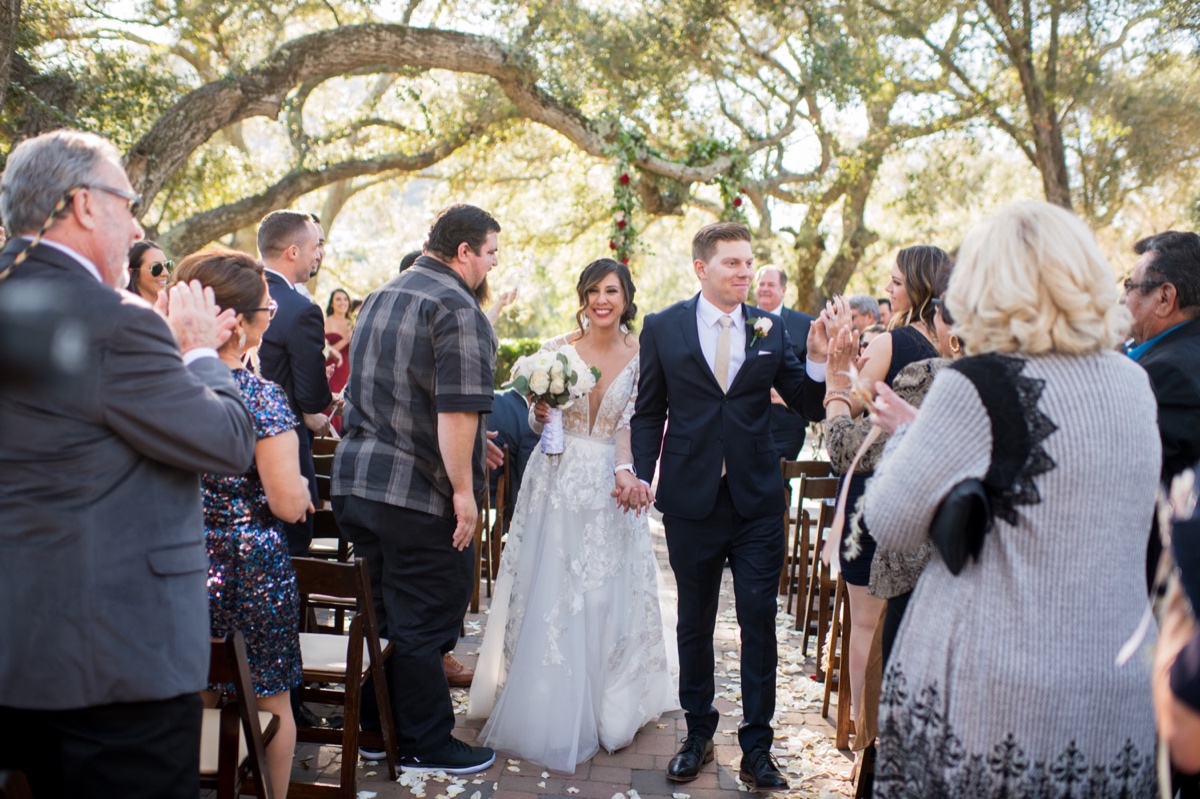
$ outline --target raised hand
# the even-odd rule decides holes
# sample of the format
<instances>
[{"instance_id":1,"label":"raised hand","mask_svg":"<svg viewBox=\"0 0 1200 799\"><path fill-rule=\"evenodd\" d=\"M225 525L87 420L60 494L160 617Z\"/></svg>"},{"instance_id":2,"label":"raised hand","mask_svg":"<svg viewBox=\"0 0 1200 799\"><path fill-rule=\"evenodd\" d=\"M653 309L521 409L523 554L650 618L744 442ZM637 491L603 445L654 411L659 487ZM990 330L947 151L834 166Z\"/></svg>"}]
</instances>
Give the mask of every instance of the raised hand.
<instances>
[{"instance_id":1,"label":"raised hand","mask_svg":"<svg viewBox=\"0 0 1200 799\"><path fill-rule=\"evenodd\" d=\"M177 283L169 289L165 303L161 300L155 305L161 309L165 305L167 322L179 346L182 353L201 348L219 349L230 337L236 325L236 312L232 309L222 310L217 306L212 288L204 287L197 280L189 283Z\"/></svg>"},{"instance_id":2,"label":"raised hand","mask_svg":"<svg viewBox=\"0 0 1200 799\"><path fill-rule=\"evenodd\" d=\"M827 359L829 346L830 334L826 326L827 316L823 312L810 325L806 341L807 358L815 363L824 363Z\"/></svg>"}]
</instances>

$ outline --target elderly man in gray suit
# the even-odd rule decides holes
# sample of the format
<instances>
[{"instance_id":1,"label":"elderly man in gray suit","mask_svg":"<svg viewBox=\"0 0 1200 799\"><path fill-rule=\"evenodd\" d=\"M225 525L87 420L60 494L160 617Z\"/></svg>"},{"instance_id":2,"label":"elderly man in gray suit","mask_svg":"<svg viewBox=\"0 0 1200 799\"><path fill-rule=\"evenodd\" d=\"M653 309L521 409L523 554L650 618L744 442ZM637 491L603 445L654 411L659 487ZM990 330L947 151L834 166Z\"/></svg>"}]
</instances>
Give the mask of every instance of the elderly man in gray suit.
<instances>
[{"instance_id":1,"label":"elderly man in gray suit","mask_svg":"<svg viewBox=\"0 0 1200 799\"><path fill-rule=\"evenodd\" d=\"M219 314L210 294L197 285L174 287L160 309L166 318L141 299L121 290L128 247L142 235L136 217L138 203L112 144L94 135L61 130L26 140L11 152L0 185L0 212L13 235L0 255L0 297L31 291L54 294L59 308L82 323L88 352L84 370L67 390L29 385L0 387L0 687L0 770L24 771L36 797L196 797L198 788L201 699L208 671L209 614L199 472L238 474L249 468L254 448L254 428L230 372L215 355L232 330L232 312Z\"/></svg>"}]
</instances>

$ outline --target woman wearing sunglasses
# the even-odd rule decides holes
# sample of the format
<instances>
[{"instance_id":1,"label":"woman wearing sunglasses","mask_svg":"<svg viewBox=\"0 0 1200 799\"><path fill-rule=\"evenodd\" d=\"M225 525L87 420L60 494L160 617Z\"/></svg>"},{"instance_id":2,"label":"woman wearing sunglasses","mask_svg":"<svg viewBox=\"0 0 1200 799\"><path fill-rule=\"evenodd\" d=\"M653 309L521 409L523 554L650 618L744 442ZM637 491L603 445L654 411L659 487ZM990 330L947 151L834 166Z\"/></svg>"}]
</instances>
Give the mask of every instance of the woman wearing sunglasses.
<instances>
[{"instance_id":1,"label":"woman wearing sunglasses","mask_svg":"<svg viewBox=\"0 0 1200 799\"><path fill-rule=\"evenodd\" d=\"M153 241L143 240L134 243L129 252L128 259L129 280L127 288L130 292L137 294L151 303L155 302L160 291L165 290L171 276L173 261L167 260L164 251Z\"/></svg>"}]
</instances>

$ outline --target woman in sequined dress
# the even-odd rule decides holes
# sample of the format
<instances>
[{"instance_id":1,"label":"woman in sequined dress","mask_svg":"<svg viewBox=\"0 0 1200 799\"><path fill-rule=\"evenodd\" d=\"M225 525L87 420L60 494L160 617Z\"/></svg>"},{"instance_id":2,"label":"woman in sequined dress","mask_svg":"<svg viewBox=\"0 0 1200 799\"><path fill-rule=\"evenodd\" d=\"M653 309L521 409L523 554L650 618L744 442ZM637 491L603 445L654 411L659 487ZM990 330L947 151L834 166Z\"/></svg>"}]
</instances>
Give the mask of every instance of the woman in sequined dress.
<instances>
[{"instance_id":1,"label":"woman in sequined dress","mask_svg":"<svg viewBox=\"0 0 1200 799\"><path fill-rule=\"evenodd\" d=\"M188 256L180 264L175 279L186 282L196 281L213 290L218 306L236 311L236 325L230 338L217 354L232 370L254 424L257 438L254 462L245 474L237 476L204 475L202 480L206 539L210 560L208 581L212 635L219 636L238 628L245 638L250 669L259 706L279 717L280 729L265 750L275 797L286 798L296 735L289 691L300 684L302 672L298 631L299 599L294 572L277 523L301 521L312 510L307 481L299 472L294 418L283 390L244 367L245 354L259 345L275 306L268 293L262 265L243 253L218 247Z\"/></svg>"}]
</instances>

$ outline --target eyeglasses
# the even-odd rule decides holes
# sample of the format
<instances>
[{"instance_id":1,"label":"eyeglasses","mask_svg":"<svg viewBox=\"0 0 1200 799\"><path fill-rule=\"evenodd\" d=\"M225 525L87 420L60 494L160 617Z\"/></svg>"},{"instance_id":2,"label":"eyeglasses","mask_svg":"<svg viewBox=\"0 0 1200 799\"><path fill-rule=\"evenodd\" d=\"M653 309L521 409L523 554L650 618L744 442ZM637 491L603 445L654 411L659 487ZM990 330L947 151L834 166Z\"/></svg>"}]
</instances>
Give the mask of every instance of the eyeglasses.
<instances>
[{"instance_id":1,"label":"eyeglasses","mask_svg":"<svg viewBox=\"0 0 1200 799\"><path fill-rule=\"evenodd\" d=\"M159 277L165 271L169 274L174 266L174 260L168 260L168 261L151 264L148 268L150 273L154 277Z\"/></svg>"},{"instance_id":2,"label":"eyeglasses","mask_svg":"<svg viewBox=\"0 0 1200 799\"><path fill-rule=\"evenodd\" d=\"M246 309L242 312L245 314L252 313L250 312L264 311L268 312L268 318L272 320L275 316L278 308L277 300L271 299L266 307L262 307Z\"/></svg>"},{"instance_id":3,"label":"eyeglasses","mask_svg":"<svg viewBox=\"0 0 1200 799\"><path fill-rule=\"evenodd\" d=\"M1137 282L1126 278L1123 282L1123 287L1126 292L1136 289L1143 291L1161 286L1165 284L1163 281L1143 281Z\"/></svg>"},{"instance_id":4,"label":"eyeglasses","mask_svg":"<svg viewBox=\"0 0 1200 799\"><path fill-rule=\"evenodd\" d=\"M946 306L944 299L936 298L930 301L934 308L940 315L944 323L948 325L954 325L954 320L947 307Z\"/></svg>"},{"instance_id":5,"label":"eyeglasses","mask_svg":"<svg viewBox=\"0 0 1200 799\"><path fill-rule=\"evenodd\" d=\"M128 203L128 210L135 219L138 218L141 207L142 199L141 195L112 187L98 184L82 184L80 188L102 191L118 197L124 200Z\"/></svg>"}]
</instances>

